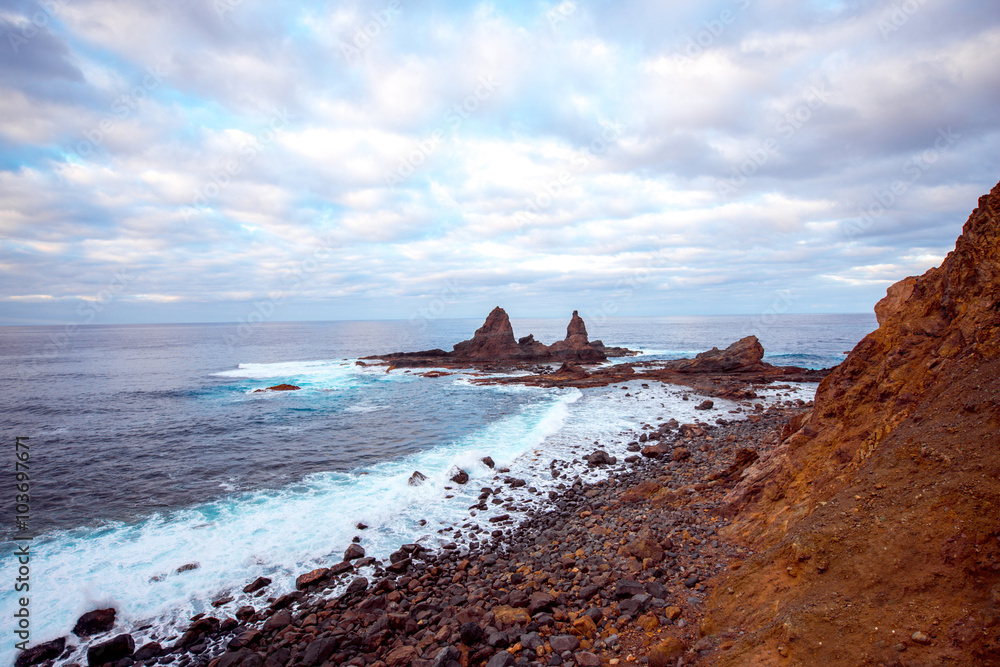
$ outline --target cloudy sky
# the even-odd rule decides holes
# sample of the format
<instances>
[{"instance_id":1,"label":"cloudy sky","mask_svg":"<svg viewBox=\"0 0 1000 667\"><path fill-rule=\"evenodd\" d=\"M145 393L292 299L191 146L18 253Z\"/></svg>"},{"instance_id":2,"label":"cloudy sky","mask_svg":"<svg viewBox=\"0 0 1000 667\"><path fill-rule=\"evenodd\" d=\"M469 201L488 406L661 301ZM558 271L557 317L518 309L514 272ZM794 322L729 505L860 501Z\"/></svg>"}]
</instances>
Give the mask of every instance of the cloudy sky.
<instances>
[{"instance_id":1,"label":"cloudy sky","mask_svg":"<svg viewBox=\"0 0 1000 667\"><path fill-rule=\"evenodd\" d=\"M951 248L976 200L1000 180L1000 13L994 0L801 0L486 2L391 0L282 3L259 0L56 0L41 3L2 1L0 14L0 323L239 321L254 312L273 320L407 318L422 311L448 317L479 317L499 303L515 316L562 316L570 309L610 315L761 313L778 301L788 312L868 312L890 283L938 264Z\"/></svg>"}]
</instances>

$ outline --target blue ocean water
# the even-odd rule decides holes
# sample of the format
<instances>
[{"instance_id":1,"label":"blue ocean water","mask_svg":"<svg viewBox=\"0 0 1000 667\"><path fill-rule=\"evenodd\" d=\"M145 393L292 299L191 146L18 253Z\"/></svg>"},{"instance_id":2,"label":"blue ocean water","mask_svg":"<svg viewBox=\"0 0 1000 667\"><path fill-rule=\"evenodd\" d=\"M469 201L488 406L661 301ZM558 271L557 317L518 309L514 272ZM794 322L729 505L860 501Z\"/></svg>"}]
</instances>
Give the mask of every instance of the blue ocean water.
<instances>
[{"instance_id":1,"label":"blue ocean water","mask_svg":"<svg viewBox=\"0 0 1000 667\"><path fill-rule=\"evenodd\" d=\"M268 323L241 330L228 324L0 328L0 377L3 435L12 453L15 436L30 436L32 560L32 643L67 634L78 615L103 604L116 606L126 629L148 624L147 637L168 637L172 627L221 596L234 593L260 573L274 578L276 591L287 590L297 574L340 557L353 535L361 534L368 553L382 558L402 542L422 539L432 546L442 527L469 521L468 507L493 473L478 461L486 455L543 485L544 470L552 455L597 441L624 444L621 433L645 419L683 417L689 409L670 388L646 389L642 400L626 404L611 391L478 386L461 373L435 378L355 364L358 357L391 351L445 348L471 336L481 320L434 320L415 322ZM763 341L770 363L818 368L835 365L876 323L872 315L779 315L769 319L737 317L622 318L587 321L591 338L644 351L641 359L687 357L754 332ZM566 319L512 320L517 337L531 333L547 344L564 336ZM449 488L449 470L458 464L474 477L467 488ZM3 581L13 581L12 545L3 545ZM299 385L297 393L253 393L280 382ZM13 534L13 497L2 532L7 541ZM415 469L430 477L418 488L405 483ZM4 585L3 609L14 608L13 588ZM14 650L9 642L0 647L0 661L11 662ZM179 574L178 568L189 563L199 567ZM360 521L371 527L362 533L354 526Z\"/></svg>"}]
</instances>

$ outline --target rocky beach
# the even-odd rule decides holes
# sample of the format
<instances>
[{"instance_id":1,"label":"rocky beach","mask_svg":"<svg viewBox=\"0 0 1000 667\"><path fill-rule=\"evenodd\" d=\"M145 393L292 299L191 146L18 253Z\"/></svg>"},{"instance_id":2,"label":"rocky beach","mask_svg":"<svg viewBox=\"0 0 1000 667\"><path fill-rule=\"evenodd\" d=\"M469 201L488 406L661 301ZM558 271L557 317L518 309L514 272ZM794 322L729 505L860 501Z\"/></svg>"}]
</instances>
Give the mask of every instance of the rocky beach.
<instances>
[{"instance_id":1,"label":"rocky beach","mask_svg":"<svg viewBox=\"0 0 1000 667\"><path fill-rule=\"evenodd\" d=\"M626 399L661 385L688 387L692 394L736 401L738 409L686 424L650 416L629 438L627 457L612 455L597 440L567 462L540 456L558 486L545 494L499 468L469 510L469 520L437 531L453 541L436 550L405 543L384 562L367 556L359 543L348 548L342 561L300 575L294 591L272 591L267 580L248 581L244 593L257 596L232 617L197 616L184 633L136 646L132 635L115 633L113 609L80 619L78 637L99 636L84 653L59 640L22 652L17 666L70 663L231 667L419 666L610 665L980 665L1000 665L1000 300L1000 192L1000 185L980 201L943 266L894 285L876 308L880 326L830 372L764 365L759 342L753 336L687 360L594 366L631 351L590 343L582 319L574 312L565 339L548 347L528 337L515 341L506 313L497 307L474 337L448 352L395 353L364 360L393 372L405 368L479 368L475 381L581 387L618 386ZM800 382L819 382L814 404L787 392ZM479 514L498 507L526 517L517 524L510 514ZM585 479L580 470L601 470L601 479ZM707 415L716 406L706 398L698 407ZM457 470L453 484L468 483Z\"/></svg>"}]
</instances>

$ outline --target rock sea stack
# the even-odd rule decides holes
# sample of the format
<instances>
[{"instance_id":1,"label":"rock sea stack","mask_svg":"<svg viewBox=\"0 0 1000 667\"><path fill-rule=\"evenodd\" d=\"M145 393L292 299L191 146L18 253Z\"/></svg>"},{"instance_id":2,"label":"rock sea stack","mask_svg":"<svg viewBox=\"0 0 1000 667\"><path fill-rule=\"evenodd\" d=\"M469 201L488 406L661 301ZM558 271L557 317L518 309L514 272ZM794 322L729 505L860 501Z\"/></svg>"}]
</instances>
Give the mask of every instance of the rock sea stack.
<instances>
[{"instance_id":1,"label":"rock sea stack","mask_svg":"<svg viewBox=\"0 0 1000 667\"><path fill-rule=\"evenodd\" d=\"M600 363L613 356L629 356L637 353L623 348L606 348L600 340L590 343L584 322L577 311L573 311L565 339L548 346L538 341L530 334L519 339L515 339L509 317L505 310L498 306L493 309L482 326L476 330L471 339L457 343L451 353L438 349L417 352L399 352L365 359L379 361L390 364L390 368L496 366L516 367L532 364L568 362L579 363Z\"/></svg>"}]
</instances>

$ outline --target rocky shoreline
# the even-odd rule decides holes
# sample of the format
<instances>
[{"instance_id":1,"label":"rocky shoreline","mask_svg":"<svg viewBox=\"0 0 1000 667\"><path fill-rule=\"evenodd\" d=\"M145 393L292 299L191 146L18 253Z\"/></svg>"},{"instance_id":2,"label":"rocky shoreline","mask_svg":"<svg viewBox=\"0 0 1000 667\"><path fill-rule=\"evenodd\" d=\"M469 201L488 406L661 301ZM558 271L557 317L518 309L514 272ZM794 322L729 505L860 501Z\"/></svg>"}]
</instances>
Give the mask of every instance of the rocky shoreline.
<instances>
[{"instance_id":1,"label":"rocky shoreline","mask_svg":"<svg viewBox=\"0 0 1000 667\"><path fill-rule=\"evenodd\" d=\"M647 423L628 448L634 453L622 461L595 453L584 457L590 466L606 467L609 477L595 483L566 479L518 525L504 513L477 524L473 519L449 532L459 540L431 553L418 544L404 545L385 564L365 557L363 549L350 548L343 562L299 576L296 590L239 610L234 618L195 617L184 634L137 648L127 634L90 648L91 664L191 667L256 667L344 665L404 666L505 665L704 664L724 636L698 639L705 602L716 576L736 567L751 554L722 540L717 533L727 524L724 498L744 469L777 444L787 420L805 410L788 401L737 421L708 424ZM510 503L509 488L523 482L498 475L482 492L481 503ZM256 581L246 588L263 596L268 582Z\"/></svg>"}]
</instances>

